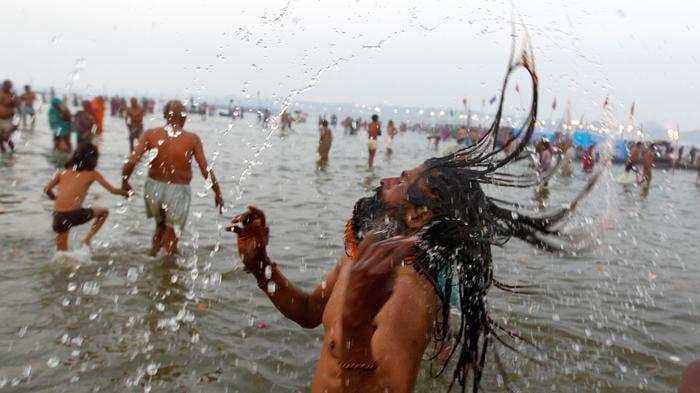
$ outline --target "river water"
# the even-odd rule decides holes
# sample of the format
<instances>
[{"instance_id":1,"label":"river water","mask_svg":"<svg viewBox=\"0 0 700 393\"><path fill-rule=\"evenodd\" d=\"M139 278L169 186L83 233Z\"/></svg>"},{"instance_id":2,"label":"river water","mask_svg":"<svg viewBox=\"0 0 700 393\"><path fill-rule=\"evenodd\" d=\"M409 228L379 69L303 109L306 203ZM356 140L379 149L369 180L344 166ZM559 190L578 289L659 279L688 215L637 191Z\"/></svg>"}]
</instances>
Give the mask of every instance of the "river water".
<instances>
[{"instance_id":1,"label":"river water","mask_svg":"<svg viewBox=\"0 0 700 393\"><path fill-rule=\"evenodd\" d=\"M232 237L221 230L228 217L253 203L267 212L271 228L270 254L289 278L310 290L342 254L342 232L355 200L367 194L383 176L396 175L434 154L423 135L408 133L397 138L391 158L378 153L375 171L366 170L366 141L363 136L347 136L335 129L330 162L325 170L316 169L316 124L301 124L285 137L275 133L268 139L252 115L230 126L225 118L192 119L187 127L201 135L224 190L229 212L220 218L201 178L195 175L192 207L177 267L146 256L154 224L146 218L140 194L126 202L94 185L86 204L109 207L111 215L94 243L92 254L79 265L53 261L52 203L40 192L55 170L50 151L51 140L43 112L35 132L20 135L17 153L0 158L0 392L87 392L108 391L197 392L307 392L321 343L322 329L304 330L280 315L241 269ZM700 216L696 207L699 193L693 172L656 172L650 195L643 199L637 189L625 190L611 180L619 168L614 168L582 205L579 222L584 226L600 221L606 226L597 248L570 258L544 254L515 240L493 254L498 278L539 285L535 295L509 294L492 288L489 298L492 317L536 342L541 350L524 345L516 355L503 347L496 348L504 360L512 391L600 392L673 391L685 364L700 356L700 319L698 308L700 270L695 242ZM108 119L98 167L109 181L118 185L120 169L128 147L125 127L119 119ZM551 181L550 204L569 201L587 180L578 170L572 179ZM431 361L425 360L416 391L445 391L447 377L430 378ZM484 392L506 390L491 353L482 387ZM527 202L532 196L531 191L488 190L493 194ZM145 175L141 169L133 176L134 189L140 192ZM86 228L81 226L70 238L73 247ZM146 124L157 125L162 120L151 117ZM256 159L254 151L264 145L264 151Z\"/></svg>"}]
</instances>

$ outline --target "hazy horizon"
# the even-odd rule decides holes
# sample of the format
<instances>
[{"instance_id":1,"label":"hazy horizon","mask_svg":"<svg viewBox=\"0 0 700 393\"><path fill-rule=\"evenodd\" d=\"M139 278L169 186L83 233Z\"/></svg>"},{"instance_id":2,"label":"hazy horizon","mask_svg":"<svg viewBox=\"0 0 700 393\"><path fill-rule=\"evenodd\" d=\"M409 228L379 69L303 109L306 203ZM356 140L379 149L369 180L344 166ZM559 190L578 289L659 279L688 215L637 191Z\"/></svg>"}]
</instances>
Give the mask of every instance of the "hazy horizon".
<instances>
[{"instance_id":1,"label":"hazy horizon","mask_svg":"<svg viewBox=\"0 0 700 393\"><path fill-rule=\"evenodd\" d=\"M57 3L35 0L5 5L6 16L0 30L7 39L1 77L11 79L18 87L26 83L92 92L155 94L160 96L255 97L304 101L411 107L460 107L464 97L475 111L490 109L481 102L498 93L511 45L511 14L520 15L528 30L534 50L541 89L540 118L561 117L568 100L576 117L600 118L603 100L608 96L619 121L627 117L630 104L635 101L637 122L654 121L667 126L679 124L683 130L700 129L700 118L693 106L695 80L686 69L697 65L696 24L692 16L699 6L674 0L662 7L625 0L586 2L581 1L528 3L503 1L441 2L439 7L412 1L266 1L225 4L207 0L196 3L153 1L91 2L89 8L76 0ZM527 83L521 82L522 96L509 91L508 107L514 112L527 103ZM556 96L557 110L550 109Z\"/></svg>"}]
</instances>

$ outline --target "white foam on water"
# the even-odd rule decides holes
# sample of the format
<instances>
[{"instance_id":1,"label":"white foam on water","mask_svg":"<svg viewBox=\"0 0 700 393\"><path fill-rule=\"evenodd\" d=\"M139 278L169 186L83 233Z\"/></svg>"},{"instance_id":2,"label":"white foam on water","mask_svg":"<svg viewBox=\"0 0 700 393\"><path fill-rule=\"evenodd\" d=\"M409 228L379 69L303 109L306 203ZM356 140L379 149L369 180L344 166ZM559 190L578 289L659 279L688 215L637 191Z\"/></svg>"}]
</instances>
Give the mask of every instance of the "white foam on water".
<instances>
[{"instance_id":1,"label":"white foam on water","mask_svg":"<svg viewBox=\"0 0 700 393\"><path fill-rule=\"evenodd\" d=\"M78 267L84 265L88 265L93 263L91 256L92 256L90 248L86 246L81 247L81 248L69 251L56 251L50 263L68 267Z\"/></svg>"},{"instance_id":2,"label":"white foam on water","mask_svg":"<svg viewBox=\"0 0 700 393\"><path fill-rule=\"evenodd\" d=\"M637 177L635 173L631 171L629 172L624 172L618 176L616 178L617 183L624 185L631 185L637 183Z\"/></svg>"}]
</instances>

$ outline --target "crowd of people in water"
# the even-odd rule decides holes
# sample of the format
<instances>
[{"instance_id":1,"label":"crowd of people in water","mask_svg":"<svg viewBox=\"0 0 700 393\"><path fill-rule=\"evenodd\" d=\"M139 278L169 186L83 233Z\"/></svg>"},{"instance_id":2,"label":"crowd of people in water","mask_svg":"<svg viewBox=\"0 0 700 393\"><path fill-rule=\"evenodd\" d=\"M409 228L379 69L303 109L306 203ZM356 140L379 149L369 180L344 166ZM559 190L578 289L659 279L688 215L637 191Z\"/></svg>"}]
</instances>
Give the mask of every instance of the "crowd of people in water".
<instances>
[{"instance_id":1,"label":"crowd of people in water","mask_svg":"<svg viewBox=\"0 0 700 393\"><path fill-rule=\"evenodd\" d=\"M64 190L56 201L55 229L63 229L95 219L93 226L85 241L87 245L109 214L105 209L82 210L82 203L90 183L97 181L111 192L124 195L133 166L146 151L166 142L168 153L162 153L162 168L149 167L151 182L147 183L153 195L180 195L169 205L170 215L158 218L157 199L149 207L149 212L160 221L185 224L190 197L179 187L188 184L191 178L189 163L194 156L204 177L212 179L218 190L213 171L208 170L199 137L185 132L181 138L168 138L171 133L164 127L144 134L144 116L156 111L156 101L149 98L102 96L85 99L76 94L60 97L52 90L37 93L27 84L20 95L15 93L11 81L5 80L0 91L0 146L3 152L15 149L12 136L17 129L32 133L36 124L36 116L47 106L48 123L52 132L54 150L65 154L67 169L50 181L45 190L52 198L56 196L51 190L57 186ZM367 139L367 168L372 170L377 150L383 150L388 157L394 152L394 139L407 131L424 133L430 147L438 156L447 157L481 141L494 130L462 124L431 124L387 121L384 126L377 113L367 119L347 116L341 121L336 113L319 115L318 166L323 169L330 160L334 129L340 125L345 135L365 134ZM547 195L547 181L553 171L564 177L572 176L579 161L582 173L592 173L602 156L595 143L586 147L574 146L571 135L565 132L556 132L552 141L545 137L531 141L515 160L527 160L543 180L535 193L536 201ZM124 169L124 189L115 189L96 171L99 140L104 131L105 114L108 110L111 117L124 119L131 156ZM641 185L644 194L648 192L654 166L658 159L674 160L678 163L683 154L683 148L674 156L672 147L668 142L629 142L621 183ZM200 114L204 117L217 115L217 107L203 102L196 105L191 97L188 106L173 100L164 106L168 127L183 127L186 114ZM500 126L496 142L500 157L508 157L521 139L513 127ZM234 105L231 100L226 111L219 111L218 115L229 117L233 120L243 118L246 111L256 113L259 124L266 125L273 116L269 108L250 109ZM285 110L277 117L280 132L292 131L294 124L305 123L308 115L300 110L292 111ZM162 248L169 253L176 249L176 237L164 228L159 228L154 236L153 254ZM58 250L67 250L65 232L58 232L57 245ZM700 155L694 147L689 152L691 163L700 160ZM76 176L75 171L90 171L90 176ZM220 191L216 198L218 207L223 204ZM70 110L69 97L75 110Z\"/></svg>"},{"instance_id":2,"label":"crowd of people in water","mask_svg":"<svg viewBox=\"0 0 700 393\"><path fill-rule=\"evenodd\" d=\"M522 130L501 126L499 115L490 127L453 126L441 127L381 120L378 113L368 119L347 117L340 121L336 114L319 116L318 164L324 167L331 158L334 127L341 126L345 135L367 134L367 167L372 170L377 151L395 155L395 139L408 131L423 132L435 156L395 177L381 179L375 194L358 200L344 229L345 254L315 289L307 293L290 282L267 253L270 230L264 212L254 206L233 218L228 230L235 233L240 258L263 292L284 315L306 329L324 325L323 345L312 386L313 391L334 390L343 383L354 391L411 391L424 354L432 343L438 359L445 365L454 358L453 383L466 387L470 374L474 391L478 391L489 343L526 340L503 329L489 314L485 296L491 286L514 293L519 287L497 281L492 274L491 245L504 245L512 236L539 248L559 253L566 252L551 240L566 234L554 228L565 222L598 178L597 164L603 159L595 146L575 147L569 134L557 133L553 141L543 137L534 141L535 113L532 109ZM4 81L0 95L0 147L15 150L12 135L18 129L32 133L40 103L47 103L47 114L55 150L69 155L65 164L45 186L44 191L54 202L52 226L58 252L68 251L69 232L77 226L93 222L82 243L88 247L109 216L108 208L82 206L92 183L96 182L111 193L128 198L134 193L129 181L142 156L154 149L143 191L146 213L156 223L149 254L171 256L178 252L178 237L188 218L191 200L192 160L212 188L215 205L221 214L224 204L223 194L197 134L184 129L190 112L213 117L218 107L170 100L162 106L165 125L144 130L144 114L156 112L156 102L150 98L98 97L87 99L72 95L73 112L66 97L58 97L53 91L38 93L26 86L21 94L15 94L11 81ZM581 171L590 174L587 186L568 207L554 211L540 211L530 216L516 211L519 203L493 199L482 191L481 183L507 187L537 187L542 193L553 172L572 177L577 159L581 161ZM106 110L113 117L123 119L131 153L122 168L121 186L114 186L97 170ZM658 149L657 144L636 142L631 145L624 169L648 190ZM306 122L306 113L282 111L278 119L280 133L292 130L293 124ZM532 168L534 175L505 176L501 170L521 160ZM232 105L218 114L236 119L242 117L246 109ZM272 117L270 109L256 110L259 123L268 123ZM535 93L538 85L529 62L522 61L511 68L522 67L532 74ZM458 322L449 323L452 307L460 308ZM399 360L407 367L395 367Z\"/></svg>"}]
</instances>

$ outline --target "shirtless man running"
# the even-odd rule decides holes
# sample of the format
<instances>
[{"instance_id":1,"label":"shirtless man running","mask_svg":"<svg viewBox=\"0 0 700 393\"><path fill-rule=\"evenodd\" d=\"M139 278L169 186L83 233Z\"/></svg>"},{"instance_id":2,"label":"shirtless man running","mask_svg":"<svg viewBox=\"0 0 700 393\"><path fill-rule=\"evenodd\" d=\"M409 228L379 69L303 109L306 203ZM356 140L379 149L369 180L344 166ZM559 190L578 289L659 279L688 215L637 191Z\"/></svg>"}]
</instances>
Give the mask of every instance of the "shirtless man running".
<instances>
[{"instance_id":1,"label":"shirtless man running","mask_svg":"<svg viewBox=\"0 0 700 393\"><path fill-rule=\"evenodd\" d=\"M139 105L137 98L133 97L130 100L130 107L127 108L126 113L126 123L129 134L128 136L130 148L130 152L134 152L134 142L138 140L143 131L144 108Z\"/></svg>"},{"instance_id":2,"label":"shirtless man running","mask_svg":"<svg viewBox=\"0 0 700 393\"><path fill-rule=\"evenodd\" d=\"M377 114L373 114L370 122L367 129L368 135L368 154L369 152L368 163L369 169L373 169L373 163L376 153L378 146L378 138L381 133L381 125L379 122L379 118Z\"/></svg>"},{"instance_id":3,"label":"shirtless man running","mask_svg":"<svg viewBox=\"0 0 700 393\"><path fill-rule=\"evenodd\" d=\"M208 168L202 144L198 136L183 129L187 116L184 105L178 100L168 101L164 108L164 114L167 124L163 127L149 129L142 135L129 159L123 168L122 189L131 190L128 181L137 164L146 151L156 148L157 154L149 164L148 176L144 186L144 197L147 215L155 219L156 227L152 243L151 255L155 256L162 248L167 256L176 253L178 239L174 226L184 227L188 216L191 198L190 184L192 177L191 163L193 158L197 163L203 178L211 180L216 205L221 213L224 203L219 185L213 171Z\"/></svg>"}]
</instances>

